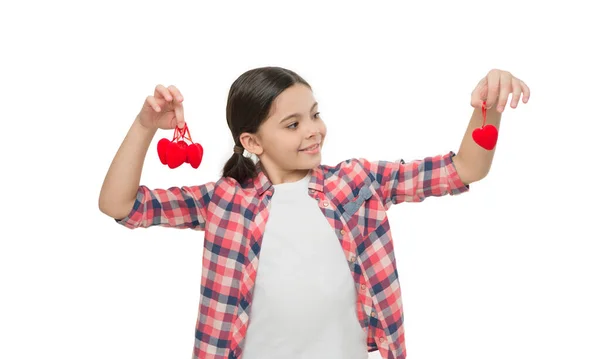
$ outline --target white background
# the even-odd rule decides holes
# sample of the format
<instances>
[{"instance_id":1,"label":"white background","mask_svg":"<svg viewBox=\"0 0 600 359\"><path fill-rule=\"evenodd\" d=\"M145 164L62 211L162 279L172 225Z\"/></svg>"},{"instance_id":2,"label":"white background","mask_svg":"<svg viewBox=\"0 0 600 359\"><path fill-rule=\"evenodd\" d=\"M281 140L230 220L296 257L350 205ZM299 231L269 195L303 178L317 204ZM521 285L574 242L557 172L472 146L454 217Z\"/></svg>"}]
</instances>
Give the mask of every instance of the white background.
<instances>
[{"instance_id":1,"label":"white background","mask_svg":"<svg viewBox=\"0 0 600 359\"><path fill-rule=\"evenodd\" d=\"M598 102L600 74L597 35L600 31L593 2L475 1L345 2L201 2L197 1L34 1L4 2L0 11L2 133L0 279L0 358L190 358L200 291L202 232L157 228L128 230L98 211L97 200L107 168L143 102L157 84L176 85L184 94L185 115L194 141L203 144L206 155L198 171L186 165L172 171L159 162L154 146L161 137L172 137L172 131L159 131L147 155L141 182L151 187L197 184L216 180L234 145L224 117L229 85L249 68L272 65L294 69L312 85L329 132L323 152L323 163L331 165L352 157L408 161L458 150L471 115L470 94L480 79L494 68L505 70L526 82L532 90L530 102L504 111L494 163L487 178L472 184L470 193L392 207L389 212L404 303L407 352L410 359L467 358L600 358L599 260L598 206Z\"/></svg>"}]
</instances>

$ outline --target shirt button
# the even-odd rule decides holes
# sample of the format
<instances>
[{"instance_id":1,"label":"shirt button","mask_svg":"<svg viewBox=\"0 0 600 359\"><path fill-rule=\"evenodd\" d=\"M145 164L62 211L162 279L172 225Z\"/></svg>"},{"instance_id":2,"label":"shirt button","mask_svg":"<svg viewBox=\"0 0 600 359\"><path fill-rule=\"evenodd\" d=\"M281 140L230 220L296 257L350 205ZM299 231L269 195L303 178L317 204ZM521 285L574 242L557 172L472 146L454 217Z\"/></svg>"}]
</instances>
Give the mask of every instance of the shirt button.
<instances>
[{"instance_id":1,"label":"shirt button","mask_svg":"<svg viewBox=\"0 0 600 359\"><path fill-rule=\"evenodd\" d=\"M314 193L316 191L314 189L310 189L309 191L310 193Z\"/></svg>"},{"instance_id":2,"label":"shirt button","mask_svg":"<svg viewBox=\"0 0 600 359\"><path fill-rule=\"evenodd\" d=\"M346 231L345 233L345 230L341 229L343 230L340 230L340 234L343 235L345 235Z\"/></svg>"},{"instance_id":3,"label":"shirt button","mask_svg":"<svg viewBox=\"0 0 600 359\"><path fill-rule=\"evenodd\" d=\"M350 262L354 263L356 259L355 255L354 257L353 255L350 259Z\"/></svg>"},{"instance_id":4,"label":"shirt button","mask_svg":"<svg viewBox=\"0 0 600 359\"><path fill-rule=\"evenodd\" d=\"M376 317L376 312L374 311L371 312L371 317Z\"/></svg>"},{"instance_id":5,"label":"shirt button","mask_svg":"<svg viewBox=\"0 0 600 359\"><path fill-rule=\"evenodd\" d=\"M322 203L324 204L323 205L326 207L330 204L326 201Z\"/></svg>"},{"instance_id":6,"label":"shirt button","mask_svg":"<svg viewBox=\"0 0 600 359\"><path fill-rule=\"evenodd\" d=\"M379 339L382 344L385 340L385 338L384 337L380 337Z\"/></svg>"},{"instance_id":7,"label":"shirt button","mask_svg":"<svg viewBox=\"0 0 600 359\"><path fill-rule=\"evenodd\" d=\"M365 284L361 284L360 288L361 286L361 290L365 290L366 289L366 285Z\"/></svg>"}]
</instances>

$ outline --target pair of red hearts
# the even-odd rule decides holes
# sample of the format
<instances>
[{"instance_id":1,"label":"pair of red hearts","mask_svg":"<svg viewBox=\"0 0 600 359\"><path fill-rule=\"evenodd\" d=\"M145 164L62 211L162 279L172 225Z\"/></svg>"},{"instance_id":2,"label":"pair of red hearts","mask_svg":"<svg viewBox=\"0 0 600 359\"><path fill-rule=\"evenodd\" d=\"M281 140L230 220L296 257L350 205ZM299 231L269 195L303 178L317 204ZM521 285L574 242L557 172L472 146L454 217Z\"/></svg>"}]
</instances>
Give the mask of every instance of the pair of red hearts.
<instances>
[{"instance_id":1,"label":"pair of red hearts","mask_svg":"<svg viewBox=\"0 0 600 359\"><path fill-rule=\"evenodd\" d=\"M496 127L489 124L485 126L486 116L486 103L484 100L482 107L483 119L483 123L481 128L476 128L472 133L472 137L475 142L480 146L487 150L492 150L496 144L498 137L498 131Z\"/></svg>"},{"instance_id":2,"label":"pair of red hearts","mask_svg":"<svg viewBox=\"0 0 600 359\"><path fill-rule=\"evenodd\" d=\"M184 163L188 163L196 170L199 166L203 157L203 147L198 143L194 143L191 138L187 124L182 128L176 127L172 141L164 138L159 141L157 145L158 156L162 164L167 165L172 169L179 167ZM189 140L191 144L186 143L185 139Z\"/></svg>"}]
</instances>

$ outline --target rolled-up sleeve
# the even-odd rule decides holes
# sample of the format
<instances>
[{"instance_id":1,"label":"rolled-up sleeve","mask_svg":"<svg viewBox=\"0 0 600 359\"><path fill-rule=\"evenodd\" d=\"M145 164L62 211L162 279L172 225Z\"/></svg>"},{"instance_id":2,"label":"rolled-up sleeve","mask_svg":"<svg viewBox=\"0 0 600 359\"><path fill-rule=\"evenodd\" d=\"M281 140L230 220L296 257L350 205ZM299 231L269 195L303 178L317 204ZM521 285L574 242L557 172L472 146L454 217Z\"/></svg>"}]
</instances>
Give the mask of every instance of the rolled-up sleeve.
<instances>
[{"instance_id":1,"label":"rolled-up sleeve","mask_svg":"<svg viewBox=\"0 0 600 359\"><path fill-rule=\"evenodd\" d=\"M136 199L130 212L125 218L115 219L116 223L120 224L130 229L139 228L145 228L156 225L161 226L179 228L190 228L200 230L204 230L206 219L206 209L214 191L215 183L211 182L206 184L194 186L173 187L166 189L151 189L144 185L140 185L137 192Z\"/></svg>"},{"instance_id":2,"label":"rolled-up sleeve","mask_svg":"<svg viewBox=\"0 0 600 359\"><path fill-rule=\"evenodd\" d=\"M456 195L470 190L470 185L463 183L458 174L452 158L456 155L451 150L449 153L407 162L401 159L397 161L371 161L361 158L359 161L371 179L379 185L379 194L386 207L404 202L420 202L430 196Z\"/></svg>"}]
</instances>

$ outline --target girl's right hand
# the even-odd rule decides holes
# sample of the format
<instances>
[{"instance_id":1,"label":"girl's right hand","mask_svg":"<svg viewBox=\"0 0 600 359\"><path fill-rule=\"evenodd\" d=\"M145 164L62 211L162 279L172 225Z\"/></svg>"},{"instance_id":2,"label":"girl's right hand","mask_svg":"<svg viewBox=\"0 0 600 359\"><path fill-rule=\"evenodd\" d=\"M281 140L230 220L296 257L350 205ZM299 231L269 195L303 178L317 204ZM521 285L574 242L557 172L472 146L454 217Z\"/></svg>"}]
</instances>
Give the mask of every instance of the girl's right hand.
<instances>
[{"instance_id":1,"label":"girl's right hand","mask_svg":"<svg viewBox=\"0 0 600 359\"><path fill-rule=\"evenodd\" d=\"M145 101L143 106L138 116L140 124L145 127L151 129L175 129L175 127L184 128L185 122L183 112L183 97L178 89L172 85L167 88L160 84L155 87L154 96L148 96Z\"/></svg>"}]
</instances>

